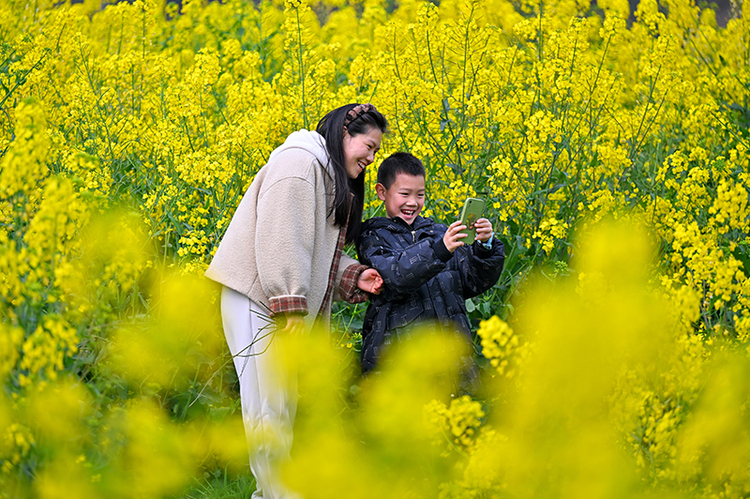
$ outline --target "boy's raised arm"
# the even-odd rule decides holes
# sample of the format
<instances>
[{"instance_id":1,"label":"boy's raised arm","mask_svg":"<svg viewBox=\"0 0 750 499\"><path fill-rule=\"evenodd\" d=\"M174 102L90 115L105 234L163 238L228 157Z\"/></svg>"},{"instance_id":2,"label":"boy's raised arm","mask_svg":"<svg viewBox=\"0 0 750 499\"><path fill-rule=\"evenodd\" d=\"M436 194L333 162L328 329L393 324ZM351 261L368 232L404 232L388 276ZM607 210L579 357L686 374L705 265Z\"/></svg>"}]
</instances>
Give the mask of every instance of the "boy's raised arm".
<instances>
[{"instance_id":1,"label":"boy's raised arm","mask_svg":"<svg viewBox=\"0 0 750 499\"><path fill-rule=\"evenodd\" d=\"M445 268L446 264L453 255L445 246L442 239L436 240L425 239L403 250L397 250L388 243L388 238L379 236L377 231L367 231L361 235L358 244L358 253L360 262L373 267L379 272L383 280L383 287L381 295L387 300L399 299L413 292Z\"/></svg>"},{"instance_id":2,"label":"boy's raised arm","mask_svg":"<svg viewBox=\"0 0 750 499\"><path fill-rule=\"evenodd\" d=\"M486 248L480 239L467 247L469 256L460 263L460 271L464 294L464 298L470 298L478 295L488 290L498 281L503 269L505 257L504 245L499 239L492 237L490 248Z\"/></svg>"}]
</instances>

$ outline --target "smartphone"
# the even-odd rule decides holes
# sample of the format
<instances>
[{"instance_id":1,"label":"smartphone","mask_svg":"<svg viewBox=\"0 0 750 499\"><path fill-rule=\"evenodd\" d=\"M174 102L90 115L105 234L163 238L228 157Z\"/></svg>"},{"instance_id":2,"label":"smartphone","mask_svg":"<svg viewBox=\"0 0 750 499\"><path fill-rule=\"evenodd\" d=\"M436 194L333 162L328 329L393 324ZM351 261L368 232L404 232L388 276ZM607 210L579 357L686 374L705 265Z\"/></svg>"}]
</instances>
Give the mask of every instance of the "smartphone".
<instances>
[{"instance_id":1,"label":"smartphone","mask_svg":"<svg viewBox=\"0 0 750 499\"><path fill-rule=\"evenodd\" d=\"M460 220L464 226L465 224L468 228L461 232L469 234L461 240L466 244L471 244L475 241L476 232L474 228L469 228L475 221L481 217L485 206L484 200L476 198L467 198L461 212Z\"/></svg>"}]
</instances>

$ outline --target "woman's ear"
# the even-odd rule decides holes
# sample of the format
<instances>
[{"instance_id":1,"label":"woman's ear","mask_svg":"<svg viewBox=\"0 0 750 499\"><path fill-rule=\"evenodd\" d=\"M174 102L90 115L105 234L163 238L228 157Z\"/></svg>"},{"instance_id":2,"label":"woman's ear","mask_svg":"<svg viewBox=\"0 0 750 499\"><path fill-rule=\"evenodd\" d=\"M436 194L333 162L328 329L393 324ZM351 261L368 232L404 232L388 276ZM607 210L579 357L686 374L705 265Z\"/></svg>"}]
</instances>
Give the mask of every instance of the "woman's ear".
<instances>
[{"instance_id":1,"label":"woman's ear","mask_svg":"<svg viewBox=\"0 0 750 499\"><path fill-rule=\"evenodd\" d=\"M381 201L385 201L385 199L386 189L384 185L380 183L377 183L375 187L378 197Z\"/></svg>"}]
</instances>

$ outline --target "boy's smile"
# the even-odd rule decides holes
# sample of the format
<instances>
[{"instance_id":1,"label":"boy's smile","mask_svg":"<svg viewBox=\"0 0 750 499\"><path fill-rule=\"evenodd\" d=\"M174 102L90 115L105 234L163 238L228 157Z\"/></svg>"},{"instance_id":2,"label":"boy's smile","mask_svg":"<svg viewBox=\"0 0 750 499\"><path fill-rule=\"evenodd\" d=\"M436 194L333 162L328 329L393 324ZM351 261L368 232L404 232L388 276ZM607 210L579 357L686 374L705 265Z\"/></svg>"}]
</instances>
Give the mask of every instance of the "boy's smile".
<instances>
[{"instance_id":1,"label":"boy's smile","mask_svg":"<svg viewBox=\"0 0 750 499\"><path fill-rule=\"evenodd\" d=\"M396 217L402 218L407 224L411 225L419 214L424 206L425 194L425 178L422 176L403 173L398 173L392 185L387 190L380 182L376 186L376 191L379 197L384 203L387 216L391 218Z\"/></svg>"}]
</instances>

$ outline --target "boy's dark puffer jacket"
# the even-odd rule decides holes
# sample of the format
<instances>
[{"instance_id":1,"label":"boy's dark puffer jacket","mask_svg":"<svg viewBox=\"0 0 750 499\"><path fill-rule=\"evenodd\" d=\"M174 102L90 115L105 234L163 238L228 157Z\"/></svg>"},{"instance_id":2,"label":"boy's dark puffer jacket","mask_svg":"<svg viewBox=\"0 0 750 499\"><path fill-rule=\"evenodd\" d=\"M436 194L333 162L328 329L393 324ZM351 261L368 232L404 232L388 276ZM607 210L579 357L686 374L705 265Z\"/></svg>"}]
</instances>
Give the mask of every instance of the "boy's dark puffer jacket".
<instances>
[{"instance_id":1,"label":"boy's dark puffer jacket","mask_svg":"<svg viewBox=\"0 0 750 499\"><path fill-rule=\"evenodd\" d=\"M496 283L502 271L505 255L503 245L497 238L493 238L492 249L486 249L479 242L459 247L451 255L442 240L448 226L418 216L411 226L398 217L391 218L375 217L365 222L357 242L357 250L360 263L374 267L382 276L384 284L381 294L371 296L363 326L362 369L364 373L375 367L381 348L400 335L400 331L418 321L434 321L458 330L471 339L471 329L466 313L465 300L486 291Z\"/></svg>"}]
</instances>

